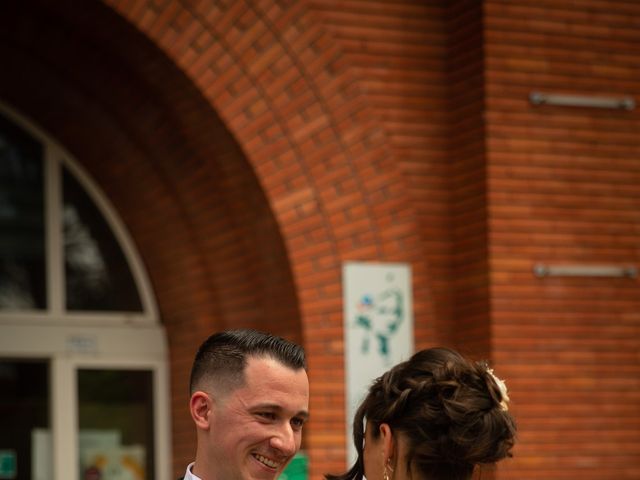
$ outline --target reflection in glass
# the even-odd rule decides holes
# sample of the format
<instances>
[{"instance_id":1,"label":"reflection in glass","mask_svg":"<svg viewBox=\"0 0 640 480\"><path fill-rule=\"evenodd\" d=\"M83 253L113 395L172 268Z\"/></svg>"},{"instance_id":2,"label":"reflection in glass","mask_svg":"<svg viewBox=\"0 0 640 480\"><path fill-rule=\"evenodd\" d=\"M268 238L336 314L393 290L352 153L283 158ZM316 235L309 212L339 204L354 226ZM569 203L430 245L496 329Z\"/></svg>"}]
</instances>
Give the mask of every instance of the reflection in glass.
<instances>
[{"instance_id":1,"label":"reflection in glass","mask_svg":"<svg viewBox=\"0 0 640 480\"><path fill-rule=\"evenodd\" d=\"M65 168L63 178L63 186L64 208L63 212L66 288L66 305L68 310L101 311L143 311L134 280L125 257L109 226L86 192Z\"/></svg>"},{"instance_id":2,"label":"reflection in glass","mask_svg":"<svg viewBox=\"0 0 640 480\"><path fill-rule=\"evenodd\" d=\"M27 309L46 309L45 240L42 148L40 143L0 114L0 305L0 309L22 310Z\"/></svg>"},{"instance_id":3,"label":"reflection in glass","mask_svg":"<svg viewBox=\"0 0 640 480\"><path fill-rule=\"evenodd\" d=\"M103 480L154 480L153 460L154 456L153 403L152 372L148 371L83 369L78 371L79 456L81 478L99 478Z\"/></svg>"},{"instance_id":4,"label":"reflection in glass","mask_svg":"<svg viewBox=\"0 0 640 480\"><path fill-rule=\"evenodd\" d=\"M10 470L14 467L17 473L16 480L50 480L52 467L52 451L49 412L49 365L44 361L14 360L0 359L0 451L5 452L4 461L10 463L4 467Z\"/></svg>"}]
</instances>

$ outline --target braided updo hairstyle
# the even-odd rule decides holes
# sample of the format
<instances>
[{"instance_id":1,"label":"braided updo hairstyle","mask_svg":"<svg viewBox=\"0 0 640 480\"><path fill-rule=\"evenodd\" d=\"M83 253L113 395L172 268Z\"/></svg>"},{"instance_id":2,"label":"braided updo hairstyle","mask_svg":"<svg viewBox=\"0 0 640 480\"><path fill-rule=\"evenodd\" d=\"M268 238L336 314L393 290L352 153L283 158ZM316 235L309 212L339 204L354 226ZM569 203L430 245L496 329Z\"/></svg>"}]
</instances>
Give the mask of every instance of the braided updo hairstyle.
<instances>
[{"instance_id":1,"label":"braided updo hairstyle","mask_svg":"<svg viewBox=\"0 0 640 480\"><path fill-rule=\"evenodd\" d=\"M371 423L373 435L378 438L380 424L387 423L392 431L404 435L408 447L406 458L408 472L412 468L424 478L430 480L466 480L471 479L475 465L493 463L511 455L510 451L514 444L516 429L515 422L507 410L508 399L504 385L493 374L485 363L469 361L453 350L442 348L431 348L416 353L407 361L400 363L374 381L367 396L356 412L353 424L353 437L358 456L353 468L341 475L326 475L327 480L361 480L364 474L364 460L363 455L365 419Z\"/></svg>"}]
</instances>

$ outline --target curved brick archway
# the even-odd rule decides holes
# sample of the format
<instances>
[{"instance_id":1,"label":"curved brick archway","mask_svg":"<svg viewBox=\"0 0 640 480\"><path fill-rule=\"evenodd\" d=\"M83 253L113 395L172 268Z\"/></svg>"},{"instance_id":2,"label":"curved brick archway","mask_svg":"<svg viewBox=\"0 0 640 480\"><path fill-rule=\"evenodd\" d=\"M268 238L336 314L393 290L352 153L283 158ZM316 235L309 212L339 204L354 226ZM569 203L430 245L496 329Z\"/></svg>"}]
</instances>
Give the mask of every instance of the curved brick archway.
<instances>
[{"instance_id":1,"label":"curved brick archway","mask_svg":"<svg viewBox=\"0 0 640 480\"><path fill-rule=\"evenodd\" d=\"M130 3L109 0L105 1L157 44L190 78L224 120L244 150L263 187L283 235L291 263L302 314L305 345L309 353L313 411L322 411L322 423L314 422L306 436L312 459L312 478L326 469L340 469L344 463L342 349L341 336L342 312L340 289L340 262L345 259L411 261L421 252L419 230L396 163L391 156L383 131L376 122L339 49L308 11L306 2L169 2L157 7L152 2ZM415 261L413 278L425 278L424 265ZM416 317L429 306L416 302ZM417 290L417 299L429 298L424 291Z\"/></svg>"},{"instance_id":2,"label":"curved brick archway","mask_svg":"<svg viewBox=\"0 0 640 480\"><path fill-rule=\"evenodd\" d=\"M148 37L191 79L219 114L238 141L260 181L284 237L300 302L305 346L309 352L312 389L312 408L323 416L311 426L306 438L312 459L312 475L315 479L325 469L341 469L344 463L342 358L340 264L343 259L413 261L415 284L422 288L425 272L416 255L420 254L419 230L399 171L387 148L385 135L374 119L339 49L308 11L306 2L162 2L139 2L105 1ZM416 317L430 307L422 301L416 302ZM428 299L424 291L417 290L417 299Z\"/></svg>"},{"instance_id":3,"label":"curved brick archway","mask_svg":"<svg viewBox=\"0 0 640 480\"><path fill-rule=\"evenodd\" d=\"M175 473L193 453L192 427L185 415L184 379L195 344L213 328L242 324L263 327L303 341L309 355L313 410L318 412L306 435L314 478L324 471L341 469L344 461L342 345L341 260L411 261L414 274L416 318L429 314L424 266L420 261L420 233L399 172L383 135L338 48L308 13L305 2L275 2L200 2L201 9L188 2L104 2L126 21L96 4L79 13L69 2L58 2L55 7L37 2L41 14L30 13L27 25L15 24L15 34L3 48L4 57L19 71L33 72L33 79L10 75L2 81L2 94L48 129L84 163L110 197L133 234L148 266L172 346ZM20 7L8 7L15 17L27 16ZM37 30L39 40L29 34Z\"/></svg>"}]
</instances>

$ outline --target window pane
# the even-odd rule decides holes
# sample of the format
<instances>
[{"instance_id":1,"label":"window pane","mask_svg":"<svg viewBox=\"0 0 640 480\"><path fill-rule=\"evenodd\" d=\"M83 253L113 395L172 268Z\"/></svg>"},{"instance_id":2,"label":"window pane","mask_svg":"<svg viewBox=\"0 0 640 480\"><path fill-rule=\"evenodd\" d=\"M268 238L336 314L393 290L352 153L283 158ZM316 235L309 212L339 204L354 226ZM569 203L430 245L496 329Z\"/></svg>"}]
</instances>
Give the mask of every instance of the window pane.
<instances>
[{"instance_id":1,"label":"window pane","mask_svg":"<svg viewBox=\"0 0 640 480\"><path fill-rule=\"evenodd\" d=\"M48 363L41 361L20 361L0 359L0 449L3 453L4 468L11 471L15 469L17 476L12 478L19 480L49 480L52 469L52 447L49 426L49 374Z\"/></svg>"},{"instance_id":2,"label":"window pane","mask_svg":"<svg viewBox=\"0 0 640 480\"><path fill-rule=\"evenodd\" d=\"M126 259L108 224L83 188L65 168L63 178L63 186L64 208L63 213L66 286L66 306L68 310L99 311L143 311L135 283Z\"/></svg>"},{"instance_id":3,"label":"window pane","mask_svg":"<svg viewBox=\"0 0 640 480\"><path fill-rule=\"evenodd\" d=\"M0 309L46 309L45 241L43 176L42 146L21 129L0 115L0 233Z\"/></svg>"},{"instance_id":4,"label":"window pane","mask_svg":"<svg viewBox=\"0 0 640 480\"><path fill-rule=\"evenodd\" d=\"M153 402L152 371L106 370L83 369L78 371L79 453L81 478L98 478L102 480L138 479L143 480L154 480L153 461L154 457Z\"/></svg>"}]
</instances>

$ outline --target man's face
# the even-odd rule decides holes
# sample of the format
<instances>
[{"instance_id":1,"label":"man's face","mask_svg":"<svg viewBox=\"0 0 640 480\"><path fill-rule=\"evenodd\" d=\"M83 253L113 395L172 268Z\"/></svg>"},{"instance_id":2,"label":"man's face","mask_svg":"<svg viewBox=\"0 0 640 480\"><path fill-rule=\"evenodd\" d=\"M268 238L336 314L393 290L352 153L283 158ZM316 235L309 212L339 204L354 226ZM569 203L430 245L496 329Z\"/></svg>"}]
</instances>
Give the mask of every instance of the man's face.
<instances>
[{"instance_id":1,"label":"man's face","mask_svg":"<svg viewBox=\"0 0 640 480\"><path fill-rule=\"evenodd\" d=\"M249 357L245 371L245 384L234 391L214 396L210 422L207 462L215 480L272 480L278 477L286 465L300 448L302 427L308 415L309 388L307 375L304 369L294 370L269 357Z\"/></svg>"}]
</instances>

